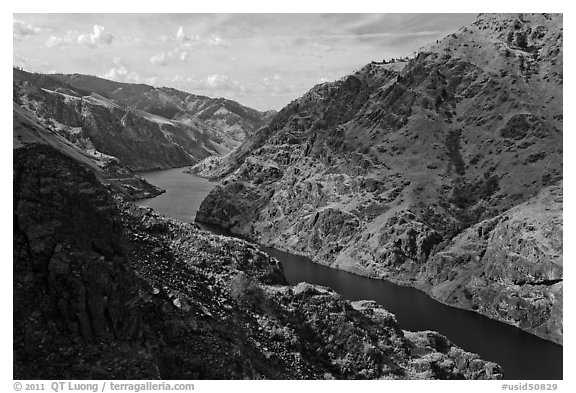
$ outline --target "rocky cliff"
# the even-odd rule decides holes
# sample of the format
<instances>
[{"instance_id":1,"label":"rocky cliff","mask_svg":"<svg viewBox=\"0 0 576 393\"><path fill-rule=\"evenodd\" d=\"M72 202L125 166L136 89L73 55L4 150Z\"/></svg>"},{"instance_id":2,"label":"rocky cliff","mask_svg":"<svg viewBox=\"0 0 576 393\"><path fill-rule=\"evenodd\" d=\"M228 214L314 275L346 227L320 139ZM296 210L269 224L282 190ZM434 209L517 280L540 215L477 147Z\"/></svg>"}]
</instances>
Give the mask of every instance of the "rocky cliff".
<instances>
[{"instance_id":1,"label":"rocky cliff","mask_svg":"<svg viewBox=\"0 0 576 393\"><path fill-rule=\"evenodd\" d=\"M500 367L462 350L435 332L406 332L399 327L393 315L371 302L362 301L351 303L325 288L304 284L292 287L286 285L281 266L251 243L200 231L195 225L165 219L151 211L128 204L105 188L88 166L47 144L31 144L14 150L14 237L14 379L216 379L270 378L361 379L374 378L397 379L497 379L503 375Z\"/></svg>"},{"instance_id":2,"label":"rocky cliff","mask_svg":"<svg viewBox=\"0 0 576 393\"><path fill-rule=\"evenodd\" d=\"M223 179L202 204L196 220L213 223L271 246L310 256L314 261L357 273L422 288L443 301L500 319L545 338L561 343L562 270L557 245L562 233L561 201L530 225L546 228L546 236L531 237L526 246L505 247L507 241L521 241L529 227L517 224L521 234L505 235L498 226L498 234L476 242L487 250L482 256L458 245L477 226L488 227L499 216L502 223L513 217L520 223L530 215L513 209L533 209L541 205L538 192L561 194L562 164L562 136L563 36L561 15L516 14L512 15L482 15L472 24L427 47L407 63L372 63L336 82L318 85L283 109L262 129L220 162L212 174ZM471 270L485 272L479 282L472 279ZM460 260L473 261L472 265L462 264Z\"/></svg>"},{"instance_id":3,"label":"rocky cliff","mask_svg":"<svg viewBox=\"0 0 576 393\"><path fill-rule=\"evenodd\" d=\"M452 239L446 247L431 258L423 274L423 283L436 299L446 303L476 310L495 319L500 320L560 343L562 342L563 245L562 238L562 187L556 186L543 189L533 198L491 219L485 220L467 229Z\"/></svg>"}]
</instances>

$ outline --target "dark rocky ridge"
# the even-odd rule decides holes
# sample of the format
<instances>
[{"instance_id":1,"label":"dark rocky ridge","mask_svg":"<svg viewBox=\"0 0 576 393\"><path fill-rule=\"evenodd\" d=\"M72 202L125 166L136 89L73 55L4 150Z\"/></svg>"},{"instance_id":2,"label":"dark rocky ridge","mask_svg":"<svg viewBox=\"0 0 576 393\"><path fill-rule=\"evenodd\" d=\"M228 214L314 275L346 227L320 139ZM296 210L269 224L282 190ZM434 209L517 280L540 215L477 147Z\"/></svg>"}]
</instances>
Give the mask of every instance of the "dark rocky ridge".
<instances>
[{"instance_id":1,"label":"dark rocky ridge","mask_svg":"<svg viewBox=\"0 0 576 393\"><path fill-rule=\"evenodd\" d=\"M200 231L195 225L164 219L149 209L137 208L112 195L98 180L91 169L48 145L34 144L14 150L14 327L14 379L109 379L376 378L494 379L502 377L500 368L458 348L436 332L403 332L391 314L371 302L348 303L328 289L306 284L290 287L286 285L280 264L249 243Z\"/></svg>"},{"instance_id":2,"label":"dark rocky ridge","mask_svg":"<svg viewBox=\"0 0 576 393\"><path fill-rule=\"evenodd\" d=\"M502 223L526 219L525 209L543 209L541 193L561 196L562 162L562 15L480 15L475 23L426 48L402 68L385 64L371 64L337 82L318 85L285 108L265 127L208 171L222 180L202 204L196 220L219 225L265 244L311 257L314 261L349 271L421 288L445 303L477 311L556 342L562 342L562 271L558 239L562 238L561 197L531 225L546 235L525 239L526 227L518 223L519 233L505 235L513 241L528 240L528 246L507 247L486 229L486 238L478 241L478 249L494 250L478 255L465 247L467 228L488 227L497 216ZM473 273L482 273L481 282L473 280ZM552 285L521 285L540 282Z\"/></svg>"}]
</instances>

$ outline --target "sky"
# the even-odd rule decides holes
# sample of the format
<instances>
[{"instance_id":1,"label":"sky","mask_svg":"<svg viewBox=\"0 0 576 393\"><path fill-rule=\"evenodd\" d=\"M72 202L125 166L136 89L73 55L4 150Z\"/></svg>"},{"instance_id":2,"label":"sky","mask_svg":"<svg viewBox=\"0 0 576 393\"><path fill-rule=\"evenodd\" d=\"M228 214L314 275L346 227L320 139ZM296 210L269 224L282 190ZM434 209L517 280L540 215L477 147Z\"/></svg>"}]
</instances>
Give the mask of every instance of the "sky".
<instances>
[{"instance_id":1,"label":"sky","mask_svg":"<svg viewBox=\"0 0 576 393\"><path fill-rule=\"evenodd\" d=\"M413 55L423 45L445 36L474 21L475 14L204 14L26 14L13 14L13 64L29 71L47 73L78 73L94 75L116 81L174 87L191 93L232 99L259 110L280 109L318 83L339 79L372 61Z\"/></svg>"}]
</instances>

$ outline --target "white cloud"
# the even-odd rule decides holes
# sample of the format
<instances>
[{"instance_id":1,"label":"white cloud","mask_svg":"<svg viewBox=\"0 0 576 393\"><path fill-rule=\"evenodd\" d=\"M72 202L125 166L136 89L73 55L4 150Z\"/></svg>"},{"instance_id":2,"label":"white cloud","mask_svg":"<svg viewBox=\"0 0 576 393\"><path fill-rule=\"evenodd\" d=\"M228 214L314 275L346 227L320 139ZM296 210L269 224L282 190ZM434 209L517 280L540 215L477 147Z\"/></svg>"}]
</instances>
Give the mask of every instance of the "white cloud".
<instances>
[{"instance_id":1,"label":"white cloud","mask_svg":"<svg viewBox=\"0 0 576 393\"><path fill-rule=\"evenodd\" d=\"M271 76L267 76L262 79L262 82L266 85L268 85L278 81L282 80L282 79L279 74L276 73Z\"/></svg>"},{"instance_id":2,"label":"white cloud","mask_svg":"<svg viewBox=\"0 0 576 393\"><path fill-rule=\"evenodd\" d=\"M217 91L219 95L224 93L229 94L235 92L242 92L246 90L245 86L237 81L229 78L228 76L220 74L212 74L200 79L189 76L176 75L168 78L163 78L162 82L191 92L203 92L207 94L213 94Z\"/></svg>"},{"instance_id":3,"label":"white cloud","mask_svg":"<svg viewBox=\"0 0 576 393\"><path fill-rule=\"evenodd\" d=\"M189 52L185 51L178 47L174 48L174 49L151 56L149 60L153 64L157 65L164 66L168 64L173 60L178 60L182 62L186 62L189 56Z\"/></svg>"},{"instance_id":4,"label":"white cloud","mask_svg":"<svg viewBox=\"0 0 576 393\"><path fill-rule=\"evenodd\" d=\"M236 91L243 90L243 86L239 82L232 80L225 75L217 74L211 74L201 80L201 84L206 88L216 90L229 90Z\"/></svg>"},{"instance_id":5,"label":"white cloud","mask_svg":"<svg viewBox=\"0 0 576 393\"><path fill-rule=\"evenodd\" d=\"M77 42L88 46L93 48L98 46L109 45L113 42L114 36L109 33L105 32L105 28L101 25L93 25L93 32L88 34L82 34L77 37Z\"/></svg>"},{"instance_id":6,"label":"white cloud","mask_svg":"<svg viewBox=\"0 0 576 393\"><path fill-rule=\"evenodd\" d=\"M185 31L183 26L179 26L175 36L176 41L177 41L181 42L184 47L188 47L197 43L201 41L201 37L197 34L196 34L192 36L187 34ZM161 37L166 39L166 41L170 39L169 37L165 36Z\"/></svg>"},{"instance_id":7,"label":"white cloud","mask_svg":"<svg viewBox=\"0 0 576 393\"><path fill-rule=\"evenodd\" d=\"M179 27L176 34L176 39L183 42L185 41L189 41L190 39L186 34L184 31L184 30L183 26L179 26Z\"/></svg>"},{"instance_id":8,"label":"white cloud","mask_svg":"<svg viewBox=\"0 0 576 393\"><path fill-rule=\"evenodd\" d=\"M76 31L68 30L65 36L51 36L47 39L46 44L49 47L56 47L70 45L81 44L93 48L109 45L113 42L114 38L112 34L106 32L104 27L96 24L93 27L92 33L80 34Z\"/></svg>"},{"instance_id":9,"label":"white cloud","mask_svg":"<svg viewBox=\"0 0 576 393\"><path fill-rule=\"evenodd\" d=\"M138 74L130 70L122 58L117 57L113 59L114 67L102 76L103 78L123 82L137 83L141 83L143 81Z\"/></svg>"},{"instance_id":10,"label":"white cloud","mask_svg":"<svg viewBox=\"0 0 576 393\"><path fill-rule=\"evenodd\" d=\"M225 45L225 43L219 35L214 35L210 36L205 39L205 43L209 45L216 46L221 46Z\"/></svg>"},{"instance_id":11,"label":"white cloud","mask_svg":"<svg viewBox=\"0 0 576 393\"><path fill-rule=\"evenodd\" d=\"M179 26L177 30L175 35L171 37L164 35L160 37L163 42L173 41L177 41L182 49L190 49L196 47L200 45L211 46L213 47L216 46L227 48L230 44L225 40L218 34L212 34L208 36L203 37L197 34L193 35L189 35L185 30L183 26Z\"/></svg>"},{"instance_id":12,"label":"white cloud","mask_svg":"<svg viewBox=\"0 0 576 393\"><path fill-rule=\"evenodd\" d=\"M59 37L55 36L51 36L47 39L46 44L49 47L56 47L67 44L70 44L74 42L73 38L69 36Z\"/></svg>"},{"instance_id":13,"label":"white cloud","mask_svg":"<svg viewBox=\"0 0 576 393\"><path fill-rule=\"evenodd\" d=\"M312 45L312 47L316 50L324 52L329 52L333 50L333 49L331 46L322 44L317 42L313 42Z\"/></svg>"},{"instance_id":14,"label":"white cloud","mask_svg":"<svg viewBox=\"0 0 576 393\"><path fill-rule=\"evenodd\" d=\"M150 61L152 64L164 66L165 64L166 66L168 62L167 57L163 52L161 53L150 57Z\"/></svg>"},{"instance_id":15,"label":"white cloud","mask_svg":"<svg viewBox=\"0 0 576 393\"><path fill-rule=\"evenodd\" d=\"M21 20L17 19L13 19L13 39L22 39L28 36L35 35L41 31L41 29L33 26Z\"/></svg>"},{"instance_id":16,"label":"white cloud","mask_svg":"<svg viewBox=\"0 0 576 393\"><path fill-rule=\"evenodd\" d=\"M247 92L255 94L272 95L286 94L290 94L298 92L302 93L303 91L302 86L298 86L293 83L290 83L283 78L277 73L275 73L270 76L266 76L258 82L250 84L246 89ZM303 86L308 87L306 84Z\"/></svg>"}]
</instances>

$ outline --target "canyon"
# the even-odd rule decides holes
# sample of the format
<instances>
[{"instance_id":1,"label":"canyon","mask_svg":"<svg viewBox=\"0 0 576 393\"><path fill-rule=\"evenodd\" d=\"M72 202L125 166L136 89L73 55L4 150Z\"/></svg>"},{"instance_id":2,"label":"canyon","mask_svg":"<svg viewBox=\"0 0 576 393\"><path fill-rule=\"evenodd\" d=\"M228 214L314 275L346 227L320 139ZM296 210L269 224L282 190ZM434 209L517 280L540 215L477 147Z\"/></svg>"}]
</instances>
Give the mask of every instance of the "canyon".
<instances>
[{"instance_id":1,"label":"canyon","mask_svg":"<svg viewBox=\"0 0 576 393\"><path fill-rule=\"evenodd\" d=\"M462 344L435 329L414 327L385 307L383 299L406 294L430 306L430 318L463 315L461 323L479 318L496 333L480 345L528 343L526 351L538 348L546 364L513 365L512 376L552 378L561 375L563 328L563 18L555 14L479 14L475 22L419 50L413 57L370 63L342 79L317 85L279 111L258 111L231 100L197 95L172 88L116 82L84 74L36 74L13 68L13 333L14 379L508 379L506 368L493 358L466 348L475 338L457 335ZM351 295L343 282L380 291L361 298Z\"/></svg>"},{"instance_id":2,"label":"canyon","mask_svg":"<svg viewBox=\"0 0 576 393\"><path fill-rule=\"evenodd\" d=\"M219 183L202 203L196 221L214 224L269 246L310 257L316 262L355 273L420 288L444 303L472 310L561 344L562 338L562 16L545 14L482 14L470 25L424 48L408 62L372 63L338 81L319 84L284 108L264 127L227 156L195 167L190 172L218 179Z\"/></svg>"}]
</instances>

